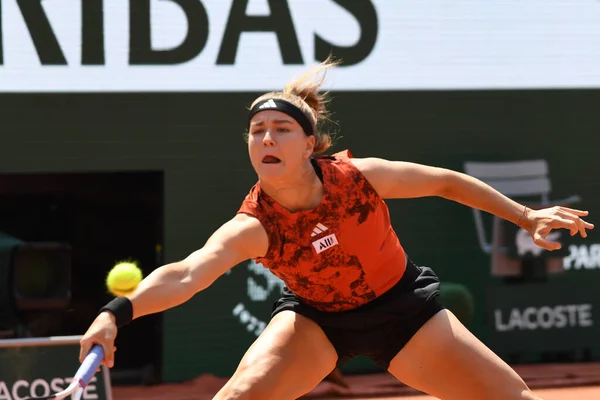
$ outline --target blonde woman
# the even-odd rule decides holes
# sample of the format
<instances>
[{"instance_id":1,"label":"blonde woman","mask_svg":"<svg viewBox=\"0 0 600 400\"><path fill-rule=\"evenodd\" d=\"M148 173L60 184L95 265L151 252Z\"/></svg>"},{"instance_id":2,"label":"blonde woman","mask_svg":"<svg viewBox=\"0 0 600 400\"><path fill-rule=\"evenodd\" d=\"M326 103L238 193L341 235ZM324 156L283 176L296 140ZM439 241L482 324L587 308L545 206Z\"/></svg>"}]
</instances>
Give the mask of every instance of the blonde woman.
<instances>
[{"instance_id":1,"label":"blonde woman","mask_svg":"<svg viewBox=\"0 0 600 400\"><path fill-rule=\"evenodd\" d=\"M248 259L256 259L287 284L281 297L274 305L270 323L244 355L236 371L214 399L290 400L299 398L312 389L337 366L357 355L367 355L405 384L444 400L513 400L538 399L515 372L465 328L456 317L438 302L439 280L430 268L417 266L408 257L391 224L386 199L438 196L497 215L527 230L537 245L551 251L561 246L547 238L552 229L564 229L584 237L593 226L582 219L588 212L561 207L531 210L513 201L477 179L451 170L405 162L373 158L354 158L348 150L321 156L331 145L330 137L319 129L326 116L326 94L320 93L326 70L336 64L328 60L297 80L291 82L280 92L267 93L253 101L248 120L248 147L251 163L259 178L243 201L237 214L218 229L201 248L182 260L162 266L146 277L133 294L116 298L104 307L81 340L81 359L96 342L106 351L105 362L110 368L114 361L114 342L118 328L142 316L163 311L181 304L208 287L230 268Z\"/></svg>"}]
</instances>

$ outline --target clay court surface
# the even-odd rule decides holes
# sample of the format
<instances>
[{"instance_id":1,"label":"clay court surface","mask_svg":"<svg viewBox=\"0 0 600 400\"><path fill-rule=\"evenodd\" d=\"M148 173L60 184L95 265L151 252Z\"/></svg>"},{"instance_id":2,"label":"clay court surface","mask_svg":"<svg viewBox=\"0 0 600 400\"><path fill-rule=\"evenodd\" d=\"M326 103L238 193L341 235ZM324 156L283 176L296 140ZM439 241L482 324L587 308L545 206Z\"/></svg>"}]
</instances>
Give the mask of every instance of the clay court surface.
<instances>
[{"instance_id":1,"label":"clay court surface","mask_svg":"<svg viewBox=\"0 0 600 400\"><path fill-rule=\"evenodd\" d=\"M113 400L156 399L183 400L208 400L212 398L211 394L203 393L199 393L187 387L176 388L169 385L169 387L160 385L152 388L115 388L113 395ZM600 399L600 386L584 387L558 388L536 390L535 393L547 400L596 400ZM318 397L323 400L345 399L362 400L436 400L436 398L422 395L404 395L392 397L354 397L336 396ZM306 397L308 399L315 397Z\"/></svg>"},{"instance_id":2,"label":"clay court surface","mask_svg":"<svg viewBox=\"0 0 600 400\"><path fill-rule=\"evenodd\" d=\"M519 366L514 366L517 371L534 391L538 395L547 400L600 400L600 363L587 363L585 364L558 364ZM340 399L369 400L435 400L435 398L423 395L397 381L388 374L377 374L346 376L349 386L345 388L329 382L322 382L309 394L301 399L329 400ZM118 386L113 389L113 400L193 400L210 400L226 380L222 378L206 375L184 383L158 385L154 386L134 386L128 387Z\"/></svg>"},{"instance_id":3,"label":"clay court surface","mask_svg":"<svg viewBox=\"0 0 600 400\"><path fill-rule=\"evenodd\" d=\"M600 399L600 386L595 386L593 387L558 388L554 389L536 390L535 393L547 400L595 400ZM435 400L435 398L428 396L402 396L404 397L372 398L354 399L357 400Z\"/></svg>"}]
</instances>

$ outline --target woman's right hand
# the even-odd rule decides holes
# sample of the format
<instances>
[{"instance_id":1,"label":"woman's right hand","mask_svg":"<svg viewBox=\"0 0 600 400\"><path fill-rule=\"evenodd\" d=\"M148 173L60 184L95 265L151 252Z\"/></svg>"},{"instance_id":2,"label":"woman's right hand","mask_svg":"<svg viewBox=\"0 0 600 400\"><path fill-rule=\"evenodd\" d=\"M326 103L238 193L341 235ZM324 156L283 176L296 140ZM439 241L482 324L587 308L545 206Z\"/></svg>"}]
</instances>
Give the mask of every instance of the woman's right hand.
<instances>
[{"instance_id":1,"label":"woman's right hand","mask_svg":"<svg viewBox=\"0 0 600 400\"><path fill-rule=\"evenodd\" d=\"M102 364L106 365L110 368L112 368L114 364L114 353L116 349L114 344L117 334L117 328L114 315L108 311L104 311L98 315L80 340L80 352L79 359L81 364L95 343L102 346L105 354Z\"/></svg>"}]
</instances>

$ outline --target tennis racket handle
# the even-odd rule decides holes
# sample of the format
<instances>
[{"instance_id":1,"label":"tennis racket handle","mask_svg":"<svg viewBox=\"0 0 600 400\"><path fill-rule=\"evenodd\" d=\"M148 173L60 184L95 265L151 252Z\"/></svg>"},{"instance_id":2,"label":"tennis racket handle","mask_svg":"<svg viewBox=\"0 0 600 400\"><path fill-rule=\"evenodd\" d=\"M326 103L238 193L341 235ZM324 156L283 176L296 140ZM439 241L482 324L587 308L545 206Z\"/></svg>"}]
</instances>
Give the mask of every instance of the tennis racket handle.
<instances>
[{"instance_id":1,"label":"tennis racket handle","mask_svg":"<svg viewBox=\"0 0 600 400\"><path fill-rule=\"evenodd\" d=\"M85 388L95 374L101 363L104 358L104 353L103 348L99 345L94 345L82 363L74 377L74 380L82 382Z\"/></svg>"}]
</instances>

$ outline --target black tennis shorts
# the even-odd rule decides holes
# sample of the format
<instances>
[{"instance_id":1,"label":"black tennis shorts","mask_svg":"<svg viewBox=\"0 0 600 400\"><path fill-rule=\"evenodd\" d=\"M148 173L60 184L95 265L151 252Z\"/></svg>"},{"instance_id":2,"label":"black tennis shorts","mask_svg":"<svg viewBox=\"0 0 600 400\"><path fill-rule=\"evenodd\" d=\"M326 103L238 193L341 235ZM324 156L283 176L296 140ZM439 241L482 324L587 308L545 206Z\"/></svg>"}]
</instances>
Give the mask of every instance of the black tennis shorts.
<instances>
[{"instance_id":1,"label":"black tennis shorts","mask_svg":"<svg viewBox=\"0 0 600 400\"><path fill-rule=\"evenodd\" d=\"M338 354L338 366L360 355L369 357L386 371L391 361L421 327L432 317L444 308L437 300L440 282L437 276L430 268L417 266L407 258L406 272L396 285L373 301L351 310L339 312L324 312L305 304L285 286L281 298L274 303L272 317L283 310L290 310L311 319L321 327Z\"/></svg>"}]
</instances>

